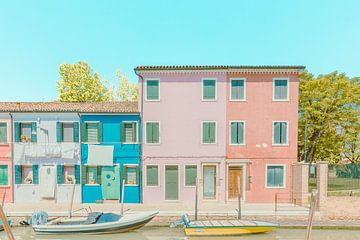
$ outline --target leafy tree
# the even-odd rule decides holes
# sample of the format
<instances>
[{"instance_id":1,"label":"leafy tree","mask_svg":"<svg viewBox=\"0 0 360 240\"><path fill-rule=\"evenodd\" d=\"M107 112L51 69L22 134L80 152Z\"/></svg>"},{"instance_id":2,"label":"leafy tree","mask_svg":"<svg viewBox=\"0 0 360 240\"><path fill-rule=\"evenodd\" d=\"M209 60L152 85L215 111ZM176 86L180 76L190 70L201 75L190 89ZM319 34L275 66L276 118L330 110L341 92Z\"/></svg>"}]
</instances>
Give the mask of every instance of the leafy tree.
<instances>
[{"instance_id":1,"label":"leafy tree","mask_svg":"<svg viewBox=\"0 0 360 240\"><path fill-rule=\"evenodd\" d=\"M116 93L116 98L120 101L137 101L138 99L138 85L134 83L129 81L129 78L118 70L116 73L116 75L119 81L119 88Z\"/></svg>"},{"instance_id":2,"label":"leafy tree","mask_svg":"<svg viewBox=\"0 0 360 240\"><path fill-rule=\"evenodd\" d=\"M304 134L306 128L306 161L311 163L322 160L326 160L333 164L344 158L347 145L345 143L349 142L353 143L354 141L351 134L357 131L360 122L359 117L359 110L353 106L359 106L360 100L360 78L355 78L349 79L346 75L335 72L325 75L320 75L316 77L306 71L300 76L299 107L299 159L304 160ZM341 128L343 133L339 134L336 130Z\"/></svg>"},{"instance_id":3,"label":"leafy tree","mask_svg":"<svg viewBox=\"0 0 360 240\"><path fill-rule=\"evenodd\" d=\"M58 101L69 102L96 102L107 101L111 100L111 94L106 85L106 81L100 79L99 74L93 71L89 64L84 61L80 61L74 64L67 64L67 63L59 65L59 71L61 79L57 83L57 88L59 95Z\"/></svg>"}]
</instances>

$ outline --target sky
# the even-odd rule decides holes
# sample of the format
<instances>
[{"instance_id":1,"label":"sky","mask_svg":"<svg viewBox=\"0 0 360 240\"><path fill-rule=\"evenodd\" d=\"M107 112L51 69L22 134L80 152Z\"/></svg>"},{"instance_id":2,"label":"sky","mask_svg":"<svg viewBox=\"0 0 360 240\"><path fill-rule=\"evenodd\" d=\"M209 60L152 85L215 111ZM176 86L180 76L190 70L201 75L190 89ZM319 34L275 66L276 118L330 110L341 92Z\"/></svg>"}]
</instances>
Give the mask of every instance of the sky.
<instances>
[{"instance_id":1,"label":"sky","mask_svg":"<svg viewBox=\"0 0 360 240\"><path fill-rule=\"evenodd\" d=\"M351 77L360 76L360 1L356 0L232 0L162 0L116 0L112 1L78 0L25 1L7 0L0 0L0 101L51 101L57 98L56 83L59 79L58 66L64 63L74 63L81 60L88 62L93 69L112 84L118 84L114 73L119 69L133 81L138 81L132 69L139 65L305 65L308 70L315 74L324 74L337 70Z\"/></svg>"}]
</instances>

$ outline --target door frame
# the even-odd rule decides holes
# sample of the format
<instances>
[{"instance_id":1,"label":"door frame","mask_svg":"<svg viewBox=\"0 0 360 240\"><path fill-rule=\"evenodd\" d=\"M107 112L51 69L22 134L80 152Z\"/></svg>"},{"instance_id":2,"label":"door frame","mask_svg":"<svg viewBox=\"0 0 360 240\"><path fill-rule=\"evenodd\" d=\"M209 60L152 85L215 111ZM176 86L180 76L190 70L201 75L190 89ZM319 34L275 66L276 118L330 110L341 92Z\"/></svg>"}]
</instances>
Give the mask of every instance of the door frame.
<instances>
[{"instance_id":1,"label":"door frame","mask_svg":"<svg viewBox=\"0 0 360 240\"><path fill-rule=\"evenodd\" d=\"M218 190L217 182L220 180L218 176L219 172L218 172L219 170L218 163L202 163L201 166L201 173L202 181L201 186L202 192L201 190L202 197L202 201L209 201L211 202L218 201ZM215 198L213 199L204 198L204 167L206 166L214 166L215 168L215 185L214 183L215 189Z\"/></svg>"},{"instance_id":2,"label":"door frame","mask_svg":"<svg viewBox=\"0 0 360 240\"><path fill-rule=\"evenodd\" d=\"M163 173L164 185L164 192L163 190L164 194L164 201L169 202L179 202L180 198L180 191L181 193L180 188L180 165L178 164L164 164L163 172L164 174ZM168 166L176 166L178 171L178 199L174 200L167 200L166 197L166 167Z\"/></svg>"},{"instance_id":3,"label":"door frame","mask_svg":"<svg viewBox=\"0 0 360 240\"><path fill-rule=\"evenodd\" d=\"M247 178L246 173L247 175L246 163L227 163L226 166L226 201L229 202L233 202L238 200L236 199L229 199L229 182L228 184L229 178L229 167L242 167L242 181L242 196L241 201L244 202L245 202L246 198L246 182Z\"/></svg>"}]
</instances>

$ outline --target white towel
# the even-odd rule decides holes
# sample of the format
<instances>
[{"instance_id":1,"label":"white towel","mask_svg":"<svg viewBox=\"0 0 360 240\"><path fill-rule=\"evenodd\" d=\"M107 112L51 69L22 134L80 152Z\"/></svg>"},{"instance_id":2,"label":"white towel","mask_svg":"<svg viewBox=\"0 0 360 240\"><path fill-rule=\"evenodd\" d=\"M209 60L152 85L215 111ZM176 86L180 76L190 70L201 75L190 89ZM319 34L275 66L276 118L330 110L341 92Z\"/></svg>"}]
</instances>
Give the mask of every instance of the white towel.
<instances>
[{"instance_id":1,"label":"white towel","mask_svg":"<svg viewBox=\"0 0 360 240\"><path fill-rule=\"evenodd\" d=\"M39 182L40 188L40 196L43 198L53 198L55 197L56 177L56 167L54 166L40 166Z\"/></svg>"},{"instance_id":2,"label":"white towel","mask_svg":"<svg viewBox=\"0 0 360 240\"><path fill-rule=\"evenodd\" d=\"M108 166L112 166L113 164L113 156L114 146L93 145L92 145L89 145L88 148L88 155L87 164L89 165Z\"/></svg>"}]
</instances>

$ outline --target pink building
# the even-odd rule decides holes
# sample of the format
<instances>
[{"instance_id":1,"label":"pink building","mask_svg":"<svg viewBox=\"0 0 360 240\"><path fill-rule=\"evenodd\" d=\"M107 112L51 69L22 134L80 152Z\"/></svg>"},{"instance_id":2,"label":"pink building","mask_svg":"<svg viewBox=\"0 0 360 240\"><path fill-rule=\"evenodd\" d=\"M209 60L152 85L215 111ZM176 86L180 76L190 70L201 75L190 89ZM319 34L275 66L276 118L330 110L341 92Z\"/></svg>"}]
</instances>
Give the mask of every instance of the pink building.
<instances>
[{"instance_id":1,"label":"pink building","mask_svg":"<svg viewBox=\"0 0 360 240\"><path fill-rule=\"evenodd\" d=\"M12 172L13 174L12 167L12 129L11 118L10 114L6 113L0 113L0 196L1 202L5 193L5 202L13 202L13 180L12 182L13 177Z\"/></svg>"},{"instance_id":2,"label":"pink building","mask_svg":"<svg viewBox=\"0 0 360 240\"><path fill-rule=\"evenodd\" d=\"M135 69L139 77L139 108L141 113L143 138L143 203L156 203L176 201L186 203L194 203L196 182L198 182L199 201L228 202L237 196L237 182L240 178L242 199L247 202L273 202L275 191L290 195L291 163L296 162L297 130L297 122L298 74L304 67L230 67L226 66L166 67L139 67Z\"/></svg>"}]
</instances>

